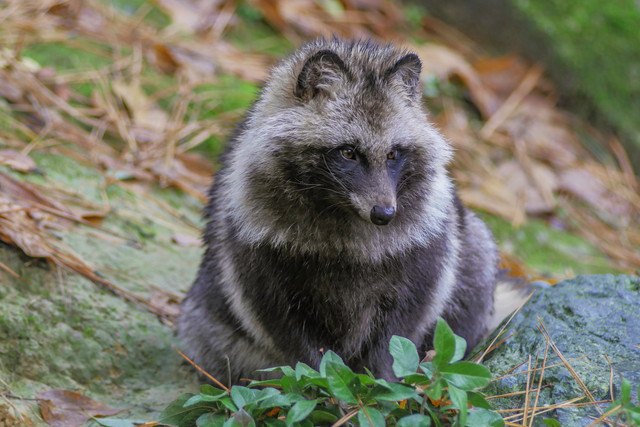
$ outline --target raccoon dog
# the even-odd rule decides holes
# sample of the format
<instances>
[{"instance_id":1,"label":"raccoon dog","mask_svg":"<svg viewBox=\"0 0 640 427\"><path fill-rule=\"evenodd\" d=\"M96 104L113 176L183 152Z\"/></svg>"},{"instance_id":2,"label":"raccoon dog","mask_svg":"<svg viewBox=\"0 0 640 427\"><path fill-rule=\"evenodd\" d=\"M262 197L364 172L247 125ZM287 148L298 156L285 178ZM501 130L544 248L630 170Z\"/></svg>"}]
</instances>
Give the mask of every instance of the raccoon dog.
<instances>
[{"instance_id":1,"label":"raccoon dog","mask_svg":"<svg viewBox=\"0 0 640 427\"><path fill-rule=\"evenodd\" d=\"M231 138L211 192L205 216L208 222L204 237L206 250L196 279L183 304L178 330L186 352L210 374L236 382L241 377L259 378L254 370L302 361L317 368L324 349L336 351L355 370L367 368L380 377L393 378L388 345L392 334L408 337L423 351L431 347L434 322L441 315L471 348L484 336L492 313L497 267L496 246L485 224L461 204L445 168L453 153L448 144L428 120L421 101L420 77L421 63L416 54L370 41L346 41L335 39L310 42L274 68L261 94Z\"/></svg>"}]
</instances>

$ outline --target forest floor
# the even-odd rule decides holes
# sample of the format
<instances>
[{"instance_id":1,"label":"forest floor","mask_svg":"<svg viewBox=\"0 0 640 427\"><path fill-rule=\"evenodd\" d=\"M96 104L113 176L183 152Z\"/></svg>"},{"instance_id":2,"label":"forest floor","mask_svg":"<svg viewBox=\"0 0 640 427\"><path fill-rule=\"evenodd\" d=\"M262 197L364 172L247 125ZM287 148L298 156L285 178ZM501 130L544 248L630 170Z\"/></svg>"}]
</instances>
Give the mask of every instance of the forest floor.
<instances>
[{"instance_id":1,"label":"forest floor","mask_svg":"<svg viewBox=\"0 0 640 427\"><path fill-rule=\"evenodd\" d=\"M149 419L182 390L193 386L196 380L177 355L171 327L181 299L191 283L200 259L200 212L225 138L255 97L272 64L304 40L333 33L352 37L377 37L403 44L419 53L424 63L425 100L435 123L457 149L452 171L464 202L479 211L495 233L503 256L503 265L513 276L552 282L579 274L635 271L640 268L640 186L622 146L614 136L599 131L557 105L557 96L543 69L514 56L493 56L459 33L414 7L403 9L389 1L213 1L8 1L0 2L0 240L0 326L0 415L18 424L72 416L77 421L112 409L82 399L88 395L104 404L126 409L130 416ZM49 396L50 408L33 404L37 396ZM61 411L65 403L82 410ZM77 396L54 392L75 389Z\"/></svg>"}]
</instances>

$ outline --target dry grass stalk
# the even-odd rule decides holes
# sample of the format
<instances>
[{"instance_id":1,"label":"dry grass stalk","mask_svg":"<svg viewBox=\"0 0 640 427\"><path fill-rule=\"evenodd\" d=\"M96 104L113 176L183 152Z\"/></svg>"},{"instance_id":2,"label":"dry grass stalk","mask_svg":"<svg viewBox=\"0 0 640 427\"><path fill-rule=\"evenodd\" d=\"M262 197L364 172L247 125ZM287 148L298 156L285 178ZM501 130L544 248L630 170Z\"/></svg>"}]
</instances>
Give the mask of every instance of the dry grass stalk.
<instances>
[{"instance_id":1,"label":"dry grass stalk","mask_svg":"<svg viewBox=\"0 0 640 427\"><path fill-rule=\"evenodd\" d=\"M596 400L592 394L588 389L584 382L558 348L555 343L551 338L544 324L540 318L539 321L539 329L543 336L548 340L549 344L553 350L560 359L570 373L576 382L580 387L591 402L596 402ZM598 412L602 413L601 409L596 405Z\"/></svg>"},{"instance_id":2,"label":"dry grass stalk","mask_svg":"<svg viewBox=\"0 0 640 427\"><path fill-rule=\"evenodd\" d=\"M228 392L231 390L221 382L214 377L187 356L181 351L176 349L177 353L184 359L189 363L199 372L219 387Z\"/></svg>"},{"instance_id":3,"label":"dry grass stalk","mask_svg":"<svg viewBox=\"0 0 640 427\"><path fill-rule=\"evenodd\" d=\"M536 394L536 397L534 402L532 411L529 423L529 427L533 427L533 424L535 417L541 390L542 390L542 383L546 367L548 352L550 345L549 341L546 341L545 349L543 359L542 366L540 372ZM526 423L526 417L524 417L523 422Z\"/></svg>"}]
</instances>

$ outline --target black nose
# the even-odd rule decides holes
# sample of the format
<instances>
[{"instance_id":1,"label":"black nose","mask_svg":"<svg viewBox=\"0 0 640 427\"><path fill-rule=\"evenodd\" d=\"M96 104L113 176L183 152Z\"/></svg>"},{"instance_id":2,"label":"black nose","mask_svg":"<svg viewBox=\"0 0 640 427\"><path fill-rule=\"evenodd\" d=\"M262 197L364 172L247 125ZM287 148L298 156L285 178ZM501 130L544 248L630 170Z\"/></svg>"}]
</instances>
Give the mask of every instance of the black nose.
<instances>
[{"instance_id":1,"label":"black nose","mask_svg":"<svg viewBox=\"0 0 640 427\"><path fill-rule=\"evenodd\" d=\"M377 225L385 225L389 223L393 218L395 214L395 208L391 206L381 206L376 205L372 209L370 213L370 218L373 223Z\"/></svg>"}]
</instances>

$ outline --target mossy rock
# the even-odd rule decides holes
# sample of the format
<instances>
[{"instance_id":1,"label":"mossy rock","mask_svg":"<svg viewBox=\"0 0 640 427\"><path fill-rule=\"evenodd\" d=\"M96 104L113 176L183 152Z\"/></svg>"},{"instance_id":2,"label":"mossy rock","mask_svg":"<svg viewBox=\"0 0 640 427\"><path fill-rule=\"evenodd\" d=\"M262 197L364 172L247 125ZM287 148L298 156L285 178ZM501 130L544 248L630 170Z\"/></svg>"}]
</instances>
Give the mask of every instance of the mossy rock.
<instances>
[{"instance_id":1,"label":"mossy rock","mask_svg":"<svg viewBox=\"0 0 640 427\"><path fill-rule=\"evenodd\" d=\"M555 286L537 290L531 301L520 311L508 326L506 333L509 339L488 356L484 363L498 379L492 383L487 391L487 395L517 394L493 400L499 409L524 408L528 366L541 368L547 350L548 356L542 382L542 390L538 399L538 406L558 404L586 394L585 387L596 401L608 400L613 392L616 397L623 377L629 380L636 390L640 380L640 277L619 275L584 275L561 283ZM598 405L557 409L537 417L535 425L542 425L542 419L546 417L557 418L563 426L577 426L588 425L599 416ZM573 370L575 375L566 367L552 347L546 350L547 341L541 331L541 327L545 328L554 344ZM537 389L540 375L538 370L530 379L531 389ZM609 386L613 371L613 391ZM535 399L536 393L531 391L529 399ZM586 404L591 399L585 398L579 401ZM601 411L605 410L607 405L599 405ZM579 384L576 375L585 386Z\"/></svg>"},{"instance_id":2,"label":"mossy rock","mask_svg":"<svg viewBox=\"0 0 640 427\"><path fill-rule=\"evenodd\" d=\"M35 398L39 393L51 389L71 390L123 411L119 417L153 420L180 392L197 390L197 377L176 351L177 343L173 330L143 306L129 302L80 275L40 259L29 258L16 248L0 243L0 347L0 391L11 396L6 400L0 400L0 419L13 417L16 425L43 425ZM94 272L124 290L148 301L159 295L181 295L189 288L201 257L201 247L181 246L172 240L178 234L199 236L201 203L182 193L171 189L140 188L134 193L125 183L105 185L106 178L97 171L65 157L50 153L34 153L41 174L21 175L0 166L2 172L46 187L59 188L101 206L106 196L111 210L98 227L76 225L55 231L57 239L91 267Z\"/></svg>"},{"instance_id":3,"label":"mossy rock","mask_svg":"<svg viewBox=\"0 0 640 427\"><path fill-rule=\"evenodd\" d=\"M459 28L473 38L500 51L507 52L517 51L534 61L543 63L564 94L565 101L596 124L610 126L620 134L630 150L633 164L640 165L640 68L640 4L632 0L605 2L593 0L454 0L414 0L427 7L428 12Z\"/></svg>"}]
</instances>

